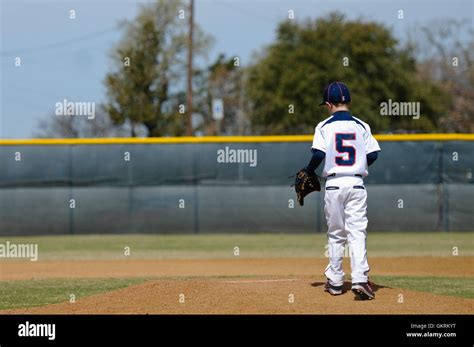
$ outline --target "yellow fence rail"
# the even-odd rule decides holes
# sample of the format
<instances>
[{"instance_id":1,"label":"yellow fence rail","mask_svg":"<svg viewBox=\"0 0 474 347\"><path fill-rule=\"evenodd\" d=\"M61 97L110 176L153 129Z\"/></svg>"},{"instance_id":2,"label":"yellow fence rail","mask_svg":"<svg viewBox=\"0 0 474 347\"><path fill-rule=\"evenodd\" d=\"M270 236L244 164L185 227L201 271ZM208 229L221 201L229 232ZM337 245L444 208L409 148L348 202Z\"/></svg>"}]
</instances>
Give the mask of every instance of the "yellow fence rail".
<instances>
[{"instance_id":1,"label":"yellow fence rail","mask_svg":"<svg viewBox=\"0 0 474 347\"><path fill-rule=\"evenodd\" d=\"M277 135L275 136L215 136L193 137L167 137L145 138L90 138L56 139L52 138L38 139L0 139L0 146L37 145L80 145L135 144L190 144L213 143L251 143L274 142L312 142L313 135ZM379 141L474 141L474 134L463 134L447 133L445 134L379 134L374 137Z\"/></svg>"}]
</instances>

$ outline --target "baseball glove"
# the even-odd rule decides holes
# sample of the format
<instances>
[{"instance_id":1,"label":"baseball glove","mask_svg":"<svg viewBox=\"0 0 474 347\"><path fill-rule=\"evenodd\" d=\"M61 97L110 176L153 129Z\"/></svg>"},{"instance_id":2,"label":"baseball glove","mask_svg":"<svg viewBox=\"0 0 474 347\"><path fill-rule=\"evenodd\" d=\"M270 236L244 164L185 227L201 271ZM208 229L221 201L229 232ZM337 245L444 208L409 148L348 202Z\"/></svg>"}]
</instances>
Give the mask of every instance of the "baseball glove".
<instances>
[{"instance_id":1,"label":"baseball glove","mask_svg":"<svg viewBox=\"0 0 474 347\"><path fill-rule=\"evenodd\" d=\"M314 173L309 172L302 168L296 175L295 182L292 186L294 186L298 201L301 206L305 205L304 204L304 198L309 194L314 191L320 191L321 187L318 175Z\"/></svg>"}]
</instances>

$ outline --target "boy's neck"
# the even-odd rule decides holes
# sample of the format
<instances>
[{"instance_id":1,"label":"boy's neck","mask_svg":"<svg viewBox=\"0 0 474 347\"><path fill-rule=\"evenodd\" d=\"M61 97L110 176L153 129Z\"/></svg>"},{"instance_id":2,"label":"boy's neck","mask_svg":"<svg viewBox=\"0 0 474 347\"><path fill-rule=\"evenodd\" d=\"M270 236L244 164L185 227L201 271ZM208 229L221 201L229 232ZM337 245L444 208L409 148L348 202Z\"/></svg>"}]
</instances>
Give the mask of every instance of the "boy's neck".
<instances>
[{"instance_id":1,"label":"boy's neck","mask_svg":"<svg viewBox=\"0 0 474 347\"><path fill-rule=\"evenodd\" d=\"M331 110L331 112L332 110L331 115L337 112L343 111L348 112L349 112L349 109L345 106L338 106L340 107L335 107Z\"/></svg>"}]
</instances>

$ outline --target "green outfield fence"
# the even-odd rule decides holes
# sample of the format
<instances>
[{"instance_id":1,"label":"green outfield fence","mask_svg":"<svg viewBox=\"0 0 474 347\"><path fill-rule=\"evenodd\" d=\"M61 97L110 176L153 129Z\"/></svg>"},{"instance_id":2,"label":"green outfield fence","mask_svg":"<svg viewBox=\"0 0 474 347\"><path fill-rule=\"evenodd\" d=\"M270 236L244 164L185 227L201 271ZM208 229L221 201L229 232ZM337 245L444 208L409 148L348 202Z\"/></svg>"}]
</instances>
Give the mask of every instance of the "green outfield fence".
<instances>
[{"instance_id":1,"label":"green outfield fence","mask_svg":"<svg viewBox=\"0 0 474 347\"><path fill-rule=\"evenodd\" d=\"M304 208L294 203L295 195L289 177L309 161L312 136L253 136L249 137L199 137L165 138L0 140L0 235L120 233L305 232L326 232L323 208L323 193L313 193L307 198ZM473 199L474 195L474 134L427 134L423 135L377 135L382 151L366 180L369 197L369 229L376 231L472 231L474 223ZM255 166L248 162L240 163L218 163L218 155L227 148L228 154L233 150L249 150L257 154Z\"/></svg>"}]
</instances>

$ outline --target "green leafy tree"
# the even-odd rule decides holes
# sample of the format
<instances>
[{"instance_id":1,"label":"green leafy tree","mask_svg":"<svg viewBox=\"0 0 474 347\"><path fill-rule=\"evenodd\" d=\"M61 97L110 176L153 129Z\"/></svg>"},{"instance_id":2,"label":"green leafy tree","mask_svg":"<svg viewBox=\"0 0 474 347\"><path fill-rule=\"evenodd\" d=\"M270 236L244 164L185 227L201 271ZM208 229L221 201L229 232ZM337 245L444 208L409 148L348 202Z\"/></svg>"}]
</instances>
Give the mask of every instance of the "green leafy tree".
<instances>
[{"instance_id":1,"label":"green leafy tree","mask_svg":"<svg viewBox=\"0 0 474 347\"><path fill-rule=\"evenodd\" d=\"M136 127L145 127L149 136L180 135L184 132L185 122L185 115L179 113L179 104L184 103L183 92L186 67L187 13L187 8L181 0L174 1L158 0L158 1L141 6L138 16L133 20L124 22L124 35L113 51L112 56L114 63L114 70L106 75L105 82L107 89L107 102L103 107L115 124L129 123L132 130L132 136L136 136ZM199 55L206 51L211 42L211 38L203 34L199 27L195 24L194 39L194 54ZM185 18L180 18L180 10L184 11Z\"/></svg>"},{"instance_id":2,"label":"green leafy tree","mask_svg":"<svg viewBox=\"0 0 474 347\"><path fill-rule=\"evenodd\" d=\"M342 14L334 13L327 18L301 23L293 21L285 21L278 26L277 40L256 57L256 63L248 69L246 81L246 92L251 109L249 113L255 133L285 134L310 132L316 123L327 117L326 110L318 107L324 87L332 81L343 81L351 88L352 97L351 112L369 123L375 132L400 131L433 131L437 129L438 118L446 112L449 102L448 94L443 91L438 84L428 80L420 80L417 75L416 61L408 49L399 48L398 43L389 30L380 24L372 22L347 21ZM380 116L380 104L389 100L400 102L421 102L421 117L417 121L410 117ZM294 106L294 113L290 113L290 105Z\"/></svg>"}]
</instances>

